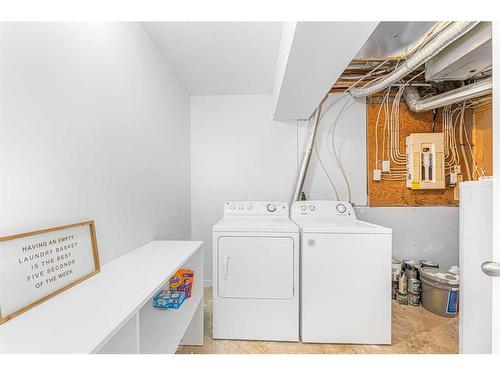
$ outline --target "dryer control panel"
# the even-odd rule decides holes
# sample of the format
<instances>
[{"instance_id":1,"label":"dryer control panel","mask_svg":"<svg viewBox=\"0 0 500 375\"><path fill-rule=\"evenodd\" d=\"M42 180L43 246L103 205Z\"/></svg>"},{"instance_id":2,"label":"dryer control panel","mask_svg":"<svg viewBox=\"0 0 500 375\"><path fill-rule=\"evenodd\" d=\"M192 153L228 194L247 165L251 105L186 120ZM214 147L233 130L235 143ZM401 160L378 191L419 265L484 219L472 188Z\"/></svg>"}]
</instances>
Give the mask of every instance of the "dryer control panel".
<instances>
[{"instance_id":1,"label":"dryer control panel","mask_svg":"<svg viewBox=\"0 0 500 375\"><path fill-rule=\"evenodd\" d=\"M288 217L289 213L289 208L288 203L284 202L266 201L229 201L224 203L224 216L281 216Z\"/></svg>"},{"instance_id":2,"label":"dryer control panel","mask_svg":"<svg viewBox=\"0 0 500 375\"><path fill-rule=\"evenodd\" d=\"M350 220L356 220L357 218L351 203L344 201L297 201L292 204L291 211L292 219L298 219L306 217L321 219Z\"/></svg>"}]
</instances>

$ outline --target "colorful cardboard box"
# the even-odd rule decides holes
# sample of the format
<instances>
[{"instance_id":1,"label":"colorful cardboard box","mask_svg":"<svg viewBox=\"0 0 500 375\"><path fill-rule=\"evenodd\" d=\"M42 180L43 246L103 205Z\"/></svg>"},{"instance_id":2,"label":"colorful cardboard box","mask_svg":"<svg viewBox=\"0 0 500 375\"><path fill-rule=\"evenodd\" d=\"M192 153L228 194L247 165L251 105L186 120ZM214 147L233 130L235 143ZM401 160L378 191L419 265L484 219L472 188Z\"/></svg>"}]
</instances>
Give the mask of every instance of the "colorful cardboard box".
<instances>
[{"instance_id":1,"label":"colorful cardboard box","mask_svg":"<svg viewBox=\"0 0 500 375\"><path fill-rule=\"evenodd\" d=\"M191 297L191 293L194 280L194 272L189 269L180 269L169 279L169 289L172 291L184 292L187 298Z\"/></svg>"},{"instance_id":2,"label":"colorful cardboard box","mask_svg":"<svg viewBox=\"0 0 500 375\"><path fill-rule=\"evenodd\" d=\"M168 290L162 290L153 297L153 307L164 308L172 308L177 309L181 306L185 299L185 293L176 291Z\"/></svg>"}]
</instances>

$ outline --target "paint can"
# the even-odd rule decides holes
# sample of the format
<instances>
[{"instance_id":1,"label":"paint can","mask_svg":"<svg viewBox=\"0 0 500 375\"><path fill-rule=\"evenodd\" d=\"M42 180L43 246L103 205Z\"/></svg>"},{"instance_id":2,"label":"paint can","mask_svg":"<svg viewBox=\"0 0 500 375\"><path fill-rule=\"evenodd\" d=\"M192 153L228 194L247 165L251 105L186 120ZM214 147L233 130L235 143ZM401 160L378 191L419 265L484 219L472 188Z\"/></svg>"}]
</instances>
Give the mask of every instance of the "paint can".
<instances>
[{"instance_id":1,"label":"paint can","mask_svg":"<svg viewBox=\"0 0 500 375\"><path fill-rule=\"evenodd\" d=\"M408 304L408 295L406 294L401 293L397 293L397 302L401 304L406 305Z\"/></svg>"},{"instance_id":2,"label":"paint can","mask_svg":"<svg viewBox=\"0 0 500 375\"><path fill-rule=\"evenodd\" d=\"M427 267L428 268L434 268L439 269L439 264L435 262L427 260L420 260L419 262L421 266L421 268Z\"/></svg>"},{"instance_id":3,"label":"paint can","mask_svg":"<svg viewBox=\"0 0 500 375\"><path fill-rule=\"evenodd\" d=\"M459 276L455 274L438 269L425 267L421 271L421 284L422 288L421 299L422 306L429 311L444 317L453 317L457 315L458 311L459 287Z\"/></svg>"},{"instance_id":4,"label":"paint can","mask_svg":"<svg viewBox=\"0 0 500 375\"><path fill-rule=\"evenodd\" d=\"M392 299L396 300L398 291L399 283L399 281L397 280L393 280L392 283Z\"/></svg>"},{"instance_id":5,"label":"paint can","mask_svg":"<svg viewBox=\"0 0 500 375\"><path fill-rule=\"evenodd\" d=\"M417 268L413 265L408 265L408 266L405 272L409 280L413 278L414 279L418 279L418 273Z\"/></svg>"},{"instance_id":6,"label":"paint can","mask_svg":"<svg viewBox=\"0 0 500 375\"><path fill-rule=\"evenodd\" d=\"M412 260L404 260L402 261L402 265L401 269L402 271L406 271L407 268L412 265L416 264L416 262Z\"/></svg>"},{"instance_id":7,"label":"paint can","mask_svg":"<svg viewBox=\"0 0 500 375\"><path fill-rule=\"evenodd\" d=\"M394 281L398 280L399 275L401 272L401 261L394 259L392 259L392 280Z\"/></svg>"},{"instance_id":8,"label":"paint can","mask_svg":"<svg viewBox=\"0 0 500 375\"><path fill-rule=\"evenodd\" d=\"M396 271L395 269L391 276L392 281L397 281L399 278L399 274L400 276L401 271L397 272Z\"/></svg>"},{"instance_id":9,"label":"paint can","mask_svg":"<svg viewBox=\"0 0 500 375\"><path fill-rule=\"evenodd\" d=\"M408 278L408 284L407 289L409 293L418 294L420 294L421 290L421 282L419 279L415 277L410 277L412 278Z\"/></svg>"},{"instance_id":10,"label":"paint can","mask_svg":"<svg viewBox=\"0 0 500 375\"><path fill-rule=\"evenodd\" d=\"M421 298L420 293L416 294L412 293L408 293L407 298L408 304L414 306L419 306Z\"/></svg>"},{"instance_id":11,"label":"paint can","mask_svg":"<svg viewBox=\"0 0 500 375\"><path fill-rule=\"evenodd\" d=\"M400 276L399 274L398 293L402 294L406 294L407 292L408 280L407 276L405 272L401 272Z\"/></svg>"}]
</instances>

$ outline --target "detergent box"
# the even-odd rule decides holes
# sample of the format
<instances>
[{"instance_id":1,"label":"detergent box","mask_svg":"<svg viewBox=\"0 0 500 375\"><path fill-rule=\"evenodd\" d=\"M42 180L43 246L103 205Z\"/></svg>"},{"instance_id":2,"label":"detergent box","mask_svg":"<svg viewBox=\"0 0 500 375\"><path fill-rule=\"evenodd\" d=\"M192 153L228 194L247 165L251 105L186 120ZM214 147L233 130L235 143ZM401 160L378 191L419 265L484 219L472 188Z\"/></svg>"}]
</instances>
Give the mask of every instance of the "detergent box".
<instances>
[{"instance_id":1,"label":"detergent box","mask_svg":"<svg viewBox=\"0 0 500 375\"><path fill-rule=\"evenodd\" d=\"M194 272L189 269L180 269L169 279L169 289L172 291L184 292L186 297L187 298L191 297L191 292L194 280Z\"/></svg>"},{"instance_id":2,"label":"detergent box","mask_svg":"<svg viewBox=\"0 0 500 375\"><path fill-rule=\"evenodd\" d=\"M185 293L176 291L168 290L162 290L153 297L153 307L164 308L172 308L177 309L181 306L185 299Z\"/></svg>"}]
</instances>

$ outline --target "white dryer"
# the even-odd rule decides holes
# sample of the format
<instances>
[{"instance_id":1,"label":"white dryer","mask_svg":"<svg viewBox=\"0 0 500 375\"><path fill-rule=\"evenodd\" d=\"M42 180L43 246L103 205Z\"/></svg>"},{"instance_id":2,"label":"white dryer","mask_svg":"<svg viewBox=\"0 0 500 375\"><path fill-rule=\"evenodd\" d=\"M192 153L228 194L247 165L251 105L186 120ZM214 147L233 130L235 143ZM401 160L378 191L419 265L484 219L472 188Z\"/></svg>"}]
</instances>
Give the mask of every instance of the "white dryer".
<instances>
[{"instance_id":1,"label":"white dryer","mask_svg":"<svg viewBox=\"0 0 500 375\"><path fill-rule=\"evenodd\" d=\"M287 203L279 202L226 202L224 206L224 217L213 228L213 338L218 339L230 339L284 341L299 341L299 234L298 227L289 218L289 207Z\"/></svg>"},{"instance_id":2,"label":"white dryer","mask_svg":"<svg viewBox=\"0 0 500 375\"><path fill-rule=\"evenodd\" d=\"M303 342L332 343L382 344L391 344L391 281L392 229L357 220L355 212L349 202L333 201L300 201L293 204L291 210L292 220L299 225L301 234L301 337Z\"/></svg>"}]
</instances>

